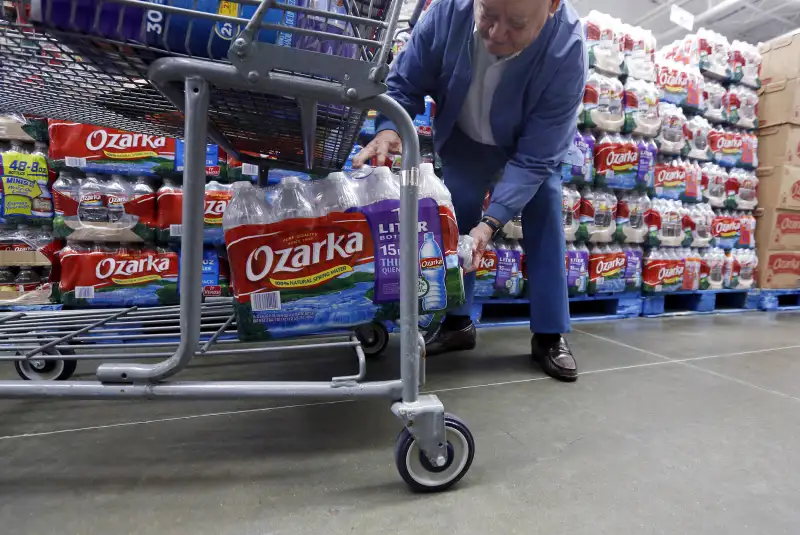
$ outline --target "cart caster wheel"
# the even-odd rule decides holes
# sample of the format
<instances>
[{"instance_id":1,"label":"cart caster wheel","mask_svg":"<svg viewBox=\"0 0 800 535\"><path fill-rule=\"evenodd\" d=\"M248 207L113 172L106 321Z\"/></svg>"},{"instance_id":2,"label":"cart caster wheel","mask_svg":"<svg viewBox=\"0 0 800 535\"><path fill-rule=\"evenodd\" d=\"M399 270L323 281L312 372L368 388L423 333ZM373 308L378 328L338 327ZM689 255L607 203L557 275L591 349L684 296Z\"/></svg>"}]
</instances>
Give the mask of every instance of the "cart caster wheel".
<instances>
[{"instance_id":1,"label":"cart caster wheel","mask_svg":"<svg viewBox=\"0 0 800 535\"><path fill-rule=\"evenodd\" d=\"M376 322L372 322L358 327L355 332L356 336L361 343L362 349L366 357L372 357L377 356L383 352L387 346L389 341L389 334L387 329L383 324Z\"/></svg>"},{"instance_id":2,"label":"cart caster wheel","mask_svg":"<svg viewBox=\"0 0 800 535\"><path fill-rule=\"evenodd\" d=\"M445 414L445 423L447 443L447 459L444 465L440 467L436 467L424 456L412 434L405 427L401 432L397 440L394 453L396 466L401 476L413 491L420 492L437 492L446 490L458 482L467 472L471 466L475 450L474 438L465 424L453 415Z\"/></svg>"},{"instance_id":3,"label":"cart caster wheel","mask_svg":"<svg viewBox=\"0 0 800 535\"><path fill-rule=\"evenodd\" d=\"M20 360L14 361L14 366L17 373L23 380L38 381L48 381L67 380L72 376L77 367L77 360L71 359L32 358L24 361ZM63 354L56 350L52 350L46 355L62 356Z\"/></svg>"},{"instance_id":4,"label":"cart caster wheel","mask_svg":"<svg viewBox=\"0 0 800 535\"><path fill-rule=\"evenodd\" d=\"M66 380L70 378L75 371L77 366L77 361L70 359L32 359L24 361L15 361L14 365L17 372L20 377L25 380L38 381L49 381Z\"/></svg>"}]
</instances>

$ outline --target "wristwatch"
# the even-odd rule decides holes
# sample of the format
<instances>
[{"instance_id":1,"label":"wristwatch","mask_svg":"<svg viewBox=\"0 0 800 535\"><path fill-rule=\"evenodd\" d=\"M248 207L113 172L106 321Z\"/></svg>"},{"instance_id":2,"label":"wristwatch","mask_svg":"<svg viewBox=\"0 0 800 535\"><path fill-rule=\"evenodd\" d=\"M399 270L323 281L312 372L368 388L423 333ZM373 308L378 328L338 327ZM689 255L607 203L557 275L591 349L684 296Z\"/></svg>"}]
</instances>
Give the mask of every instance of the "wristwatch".
<instances>
[{"instance_id":1,"label":"wristwatch","mask_svg":"<svg viewBox=\"0 0 800 535\"><path fill-rule=\"evenodd\" d=\"M497 236L501 229L501 227L494 219L487 217L483 217L480 222L484 223L492 229L492 239L496 239Z\"/></svg>"}]
</instances>

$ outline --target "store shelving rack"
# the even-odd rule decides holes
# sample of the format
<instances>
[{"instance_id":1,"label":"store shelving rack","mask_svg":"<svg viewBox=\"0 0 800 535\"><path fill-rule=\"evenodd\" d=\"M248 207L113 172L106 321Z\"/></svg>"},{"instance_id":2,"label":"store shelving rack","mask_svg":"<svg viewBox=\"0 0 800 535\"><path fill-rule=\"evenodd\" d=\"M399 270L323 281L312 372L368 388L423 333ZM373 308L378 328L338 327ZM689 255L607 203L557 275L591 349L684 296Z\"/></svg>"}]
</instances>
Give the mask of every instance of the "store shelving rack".
<instances>
[{"instance_id":1,"label":"store shelving rack","mask_svg":"<svg viewBox=\"0 0 800 535\"><path fill-rule=\"evenodd\" d=\"M98 366L95 381L0 381L0 398L220 398L308 396L316 398L389 397L394 414L405 423L395 446L395 462L403 479L415 490L432 491L449 488L469 470L474 454L474 441L466 424L446 413L438 397L419 393L424 377L424 344L417 330L417 197L420 157L418 138L410 117L394 100L385 95L388 56L402 0L343 0L346 14L266 0L239 0L238 5L258 6L250 19L197 10L198 0L105 0L16 0L3 3L4 18L0 21L0 110L101 125L149 134L183 137L185 144L182 256L180 271L180 306L169 311L178 315L180 337L174 352L156 364L109 362ZM226 342L209 333L225 334L233 319L204 325L203 316L223 311L226 305L202 305L201 289L205 148L208 138L246 163L304 169L319 173L341 168L352 147L367 109L374 109L393 120L403 143L400 209L401 290L400 317L400 379L385 381L363 381L366 364L357 338L312 342L318 348L340 343L355 348L359 363L359 374L326 382L214 382L169 380L188 365L197 352L209 351L210 342L225 349ZM147 310L131 308L110 312L79 312L70 320L62 314L0 317L0 345L18 361L48 362L44 357L55 351L73 352L74 345L108 327L149 318ZM262 31L279 31L358 47L354 59L258 41ZM325 22L319 30L263 22L269 9L282 10L281 22L302 16ZM213 44L214 35L198 21L213 21L216 34L231 35L228 53L220 57ZM32 323L75 327L66 333L31 328L25 338L19 337ZM145 30L157 19L162 38L157 49ZM207 32L207 45L198 58L197 34ZM186 34L181 47L166 36ZM128 358L147 358L146 352L131 353ZM326 31L335 26L348 28L347 32Z\"/></svg>"}]
</instances>

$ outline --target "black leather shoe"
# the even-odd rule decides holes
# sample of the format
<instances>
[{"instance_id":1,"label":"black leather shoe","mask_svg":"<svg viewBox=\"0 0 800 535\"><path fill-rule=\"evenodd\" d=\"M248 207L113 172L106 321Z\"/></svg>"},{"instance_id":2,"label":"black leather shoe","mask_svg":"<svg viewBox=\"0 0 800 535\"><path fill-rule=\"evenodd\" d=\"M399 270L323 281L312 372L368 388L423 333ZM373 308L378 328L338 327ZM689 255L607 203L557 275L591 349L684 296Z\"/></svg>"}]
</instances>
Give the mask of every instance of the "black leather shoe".
<instances>
[{"instance_id":1,"label":"black leather shoe","mask_svg":"<svg viewBox=\"0 0 800 535\"><path fill-rule=\"evenodd\" d=\"M449 330L440 325L436 329L425 336L426 352L427 357L448 352L470 350L474 349L476 345L476 330L473 324L459 330Z\"/></svg>"},{"instance_id":2,"label":"black leather shoe","mask_svg":"<svg viewBox=\"0 0 800 535\"><path fill-rule=\"evenodd\" d=\"M573 382L577 380L578 374L576 362L566 341L563 337L559 337L558 341L548 346L542 346L534 336L531 342L532 354L532 358L539 363L546 374L555 379L566 382Z\"/></svg>"}]
</instances>

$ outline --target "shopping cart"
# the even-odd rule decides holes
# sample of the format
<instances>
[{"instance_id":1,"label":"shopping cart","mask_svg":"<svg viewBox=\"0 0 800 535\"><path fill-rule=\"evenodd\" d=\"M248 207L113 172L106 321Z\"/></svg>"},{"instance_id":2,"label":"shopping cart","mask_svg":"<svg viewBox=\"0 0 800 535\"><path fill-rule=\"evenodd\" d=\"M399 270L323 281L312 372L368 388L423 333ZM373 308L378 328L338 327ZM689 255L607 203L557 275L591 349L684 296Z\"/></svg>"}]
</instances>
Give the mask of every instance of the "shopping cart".
<instances>
[{"instance_id":1,"label":"shopping cart","mask_svg":"<svg viewBox=\"0 0 800 535\"><path fill-rule=\"evenodd\" d=\"M395 446L395 462L403 479L415 490L434 491L450 488L470 469L475 443L465 423L446 413L438 397L418 393L424 378L424 344L418 332L417 194L420 158L418 137L408 114L385 93L386 61L401 6L401 0L345 0L337 13L300 5L294 0L246 0L211 3L221 8L209 11L207 0L17 0L4 2L4 18L0 22L0 110L102 125L150 134L185 138L182 253L179 306L160 310L131 308L116 310L0 316L0 347L20 370L60 377L70 374L80 350L81 357L120 359L166 358L154 364L102 363L96 370L97 381L0 381L0 398L64 397L90 399L129 398L264 398L305 396L315 398L390 397L393 413L405 423ZM403 143L400 213L400 380L365 382L366 362L361 342L355 335L267 347L272 351L325 347L352 347L358 358L358 374L325 382L239 382L168 381L199 354L265 351L265 347L232 348L230 303L203 305L201 293L205 151L208 138L245 163L307 169L319 173L341 168L351 150L366 109L374 109L394 120ZM354 46L355 54L333 55L280 44L286 32L337 47ZM126 337L150 336L144 344L162 352L133 352L125 347ZM165 314L179 318L179 332L153 333ZM315 17L320 24L311 28L291 25L301 17ZM85 351L88 346L106 350L98 354ZM174 352L163 352L169 344L178 344Z\"/></svg>"}]
</instances>

